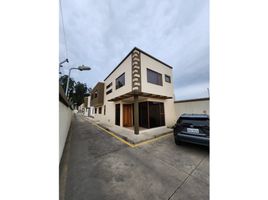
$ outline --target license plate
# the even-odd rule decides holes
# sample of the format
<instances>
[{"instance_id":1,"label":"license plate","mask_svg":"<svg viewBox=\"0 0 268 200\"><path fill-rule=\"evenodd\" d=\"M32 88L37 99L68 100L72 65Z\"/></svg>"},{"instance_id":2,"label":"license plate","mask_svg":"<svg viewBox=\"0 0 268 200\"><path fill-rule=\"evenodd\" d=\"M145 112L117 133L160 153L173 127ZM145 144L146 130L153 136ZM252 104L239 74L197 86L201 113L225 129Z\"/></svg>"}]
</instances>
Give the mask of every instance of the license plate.
<instances>
[{"instance_id":1,"label":"license plate","mask_svg":"<svg viewBox=\"0 0 268 200\"><path fill-rule=\"evenodd\" d=\"M199 133L199 129L189 128L187 128L187 132L189 133L193 133L198 134Z\"/></svg>"}]
</instances>

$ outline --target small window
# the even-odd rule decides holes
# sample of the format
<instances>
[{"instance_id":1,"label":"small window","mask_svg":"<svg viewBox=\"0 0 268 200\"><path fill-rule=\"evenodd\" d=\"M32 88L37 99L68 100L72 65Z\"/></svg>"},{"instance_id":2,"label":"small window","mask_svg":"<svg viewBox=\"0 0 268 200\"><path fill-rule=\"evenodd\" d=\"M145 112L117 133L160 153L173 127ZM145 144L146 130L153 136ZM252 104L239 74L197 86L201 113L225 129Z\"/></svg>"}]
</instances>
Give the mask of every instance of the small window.
<instances>
[{"instance_id":1,"label":"small window","mask_svg":"<svg viewBox=\"0 0 268 200\"><path fill-rule=\"evenodd\" d=\"M165 81L169 83L171 83L171 79L170 76L166 75L165 76Z\"/></svg>"},{"instance_id":2,"label":"small window","mask_svg":"<svg viewBox=\"0 0 268 200\"><path fill-rule=\"evenodd\" d=\"M123 73L123 74L119 76L116 80L116 89L117 89L125 85L125 73Z\"/></svg>"},{"instance_id":3,"label":"small window","mask_svg":"<svg viewBox=\"0 0 268 200\"><path fill-rule=\"evenodd\" d=\"M97 98L98 94L98 91L95 91L94 96L94 98Z\"/></svg>"},{"instance_id":4,"label":"small window","mask_svg":"<svg viewBox=\"0 0 268 200\"><path fill-rule=\"evenodd\" d=\"M147 68L147 82L158 85L162 86L163 85L162 82L162 74L159 73L154 71Z\"/></svg>"},{"instance_id":5,"label":"small window","mask_svg":"<svg viewBox=\"0 0 268 200\"><path fill-rule=\"evenodd\" d=\"M99 107L99 114L103 113L102 112L102 107Z\"/></svg>"},{"instance_id":6,"label":"small window","mask_svg":"<svg viewBox=\"0 0 268 200\"><path fill-rule=\"evenodd\" d=\"M110 90L106 92L106 95L110 94L112 91L112 89L110 89Z\"/></svg>"},{"instance_id":7,"label":"small window","mask_svg":"<svg viewBox=\"0 0 268 200\"><path fill-rule=\"evenodd\" d=\"M112 82L106 86L106 90L107 89L112 86Z\"/></svg>"},{"instance_id":8,"label":"small window","mask_svg":"<svg viewBox=\"0 0 268 200\"><path fill-rule=\"evenodd\" d=\"M97 114L97 108L95 108L95 114Z\"/></svg>"},{"instance_id":9,"label":"small window","mask_svg":"<svg viewBox=\"0 0 268 200\"><path fill-rule=\"evenodd\" d=\"M106 105L104 105L104 115L106 115Z\"/></svg>"}]
</instances>

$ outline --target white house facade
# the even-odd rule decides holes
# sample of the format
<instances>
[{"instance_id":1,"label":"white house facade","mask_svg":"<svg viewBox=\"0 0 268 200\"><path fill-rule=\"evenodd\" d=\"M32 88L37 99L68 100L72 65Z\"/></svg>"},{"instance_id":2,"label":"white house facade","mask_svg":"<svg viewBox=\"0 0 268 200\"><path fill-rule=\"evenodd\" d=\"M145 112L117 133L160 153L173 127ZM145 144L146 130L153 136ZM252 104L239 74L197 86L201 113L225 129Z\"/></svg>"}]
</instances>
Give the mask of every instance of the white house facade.
<instances>
[{"instance_id":1,"label":"white house facade","mask_svg":"<svg viewBox=\"0 0 268 200\"><path fill-rule=\"evenodd\" d=\"M92 111L92 116L101 122L115 126L119 126L133 130L133 133L138 134L141 129L148 129L166 126L167 127L174 126L175 120L174 93L172 67L166 64L143 51L135 47L104 80L103 82L99 82L93 89L91 95L90 106L93 107Z\"/></svg>"}]
</instances>

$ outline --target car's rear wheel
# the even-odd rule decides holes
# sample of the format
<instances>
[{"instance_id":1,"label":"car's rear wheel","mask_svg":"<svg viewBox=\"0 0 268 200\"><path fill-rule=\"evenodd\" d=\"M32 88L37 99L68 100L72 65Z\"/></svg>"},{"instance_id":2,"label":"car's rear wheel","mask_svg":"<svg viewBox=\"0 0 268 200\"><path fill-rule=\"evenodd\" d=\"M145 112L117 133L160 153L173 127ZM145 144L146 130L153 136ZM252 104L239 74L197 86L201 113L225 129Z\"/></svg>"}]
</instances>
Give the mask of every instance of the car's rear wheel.
<instances>
[{"instance_id":1,"label":"car's rear wheel","mask_svg":"<svg viewBox=\"0 0 268 200\"><path fill-rule=\"evenodd\" d=\"M175 138L175 144L177 145L181 145L183 143L181 141Z\"/></svg>"}]
</instances>

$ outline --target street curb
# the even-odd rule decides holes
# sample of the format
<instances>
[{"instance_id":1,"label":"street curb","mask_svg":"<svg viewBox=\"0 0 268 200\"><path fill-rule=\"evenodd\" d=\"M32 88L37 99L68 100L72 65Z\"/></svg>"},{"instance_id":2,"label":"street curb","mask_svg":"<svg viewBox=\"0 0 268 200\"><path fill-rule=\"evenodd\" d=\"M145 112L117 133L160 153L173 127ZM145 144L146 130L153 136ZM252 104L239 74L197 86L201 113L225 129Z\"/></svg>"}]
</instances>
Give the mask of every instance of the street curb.
<instances>
[{"instance_id":1,"label":"street curb","mask_svg":"<svg viewBox=\"0 0 268 200\"><path fill-rule=\"evenodd\" d=\"M159 138L163 136L168 135L171 133L173 132L171 131L165 132L155 136L154 137L142 140L143 141L136 142L124 136L118 134L112 131L108 128L100 124L95 123L97 124L97 125L106 130L111 132L117 136L118 137L119 137L129 143L136 146L137 145Z\"/></svg>"}]
</instances>

